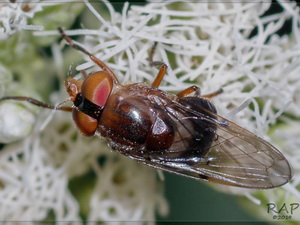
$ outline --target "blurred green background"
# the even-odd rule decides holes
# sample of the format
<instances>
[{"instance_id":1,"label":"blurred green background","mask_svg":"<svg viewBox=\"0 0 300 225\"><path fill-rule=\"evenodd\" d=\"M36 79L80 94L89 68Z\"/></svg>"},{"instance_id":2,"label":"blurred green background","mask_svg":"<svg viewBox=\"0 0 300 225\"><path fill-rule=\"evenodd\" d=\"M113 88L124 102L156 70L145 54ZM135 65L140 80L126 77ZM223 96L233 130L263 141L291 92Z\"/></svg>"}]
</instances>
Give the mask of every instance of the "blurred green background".
<instances>
[{"instance_id":1,"label":"blurred green background","mask_svg":"<svg viewBox=\"0 0 300 225\"><path fill-rule=\"evenodd\" d=\"M165 221L174 222L214 222L255 222L255 224L263 225L268 223L258 221L261 220L246 212L238 202L238 198L235 196L223 193L215 190L205 183L172 174L164 173L165 177L165 195L168 200L170 208L169 216L165 218L158 217L158 222L167 222ZM249 204L253 204L249 199Z\"/></svg>"}]
</instances>

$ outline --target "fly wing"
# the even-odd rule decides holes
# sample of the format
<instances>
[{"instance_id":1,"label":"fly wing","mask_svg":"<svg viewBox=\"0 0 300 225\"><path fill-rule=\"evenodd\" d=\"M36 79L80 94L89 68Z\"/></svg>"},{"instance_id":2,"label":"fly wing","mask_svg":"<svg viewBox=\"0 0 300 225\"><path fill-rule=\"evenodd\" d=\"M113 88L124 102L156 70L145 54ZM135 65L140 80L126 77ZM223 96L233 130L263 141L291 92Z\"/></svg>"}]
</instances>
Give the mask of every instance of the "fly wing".
<instances>
[{"instance_id":1,"label":"fly wing","mask_svg":"<svg viewBox=\"0 0 300 225\"><path fill-rule=\"evenodd\" d=\"M209 180L219 183L223 183L236 186L251 188L271 188L283 185L291 179L291 169L289 164L283 155L272 145L248 131L226 120L222 119L222 122L218 124L217 136L204 159L205 164L195 166L195 171L200 170L207 176Z\"/></svg>"},{"instance_id":2,"label":"fly wing","mask_svg":"<svg viewBox=\"0 0 300 225\"><path fill-rule=\"evenodd\" d=\"M177 130L177 138L175 141L174 147L158 153L154 151L144 159L140 161L144 164L170 172L200 180L209 181L233 186L257 189L266 189L281 186L290 180L292 175L291 168L285 157L275 147L252 133L229 121L197 105L188 108L177 102L172 101L169 105L162 106L176 124L180 124ZM214 137L211 144L205 149L200 149L202 153L205 152L205 156L198 151L192 150L183 142L198 138L195 134L198 129L203 129L203 124L207 127L213 127ZM193 124L193 128L189 128L191 124ZM210 112L211 116L206 115Z\"/></svg>"}]
</instances>

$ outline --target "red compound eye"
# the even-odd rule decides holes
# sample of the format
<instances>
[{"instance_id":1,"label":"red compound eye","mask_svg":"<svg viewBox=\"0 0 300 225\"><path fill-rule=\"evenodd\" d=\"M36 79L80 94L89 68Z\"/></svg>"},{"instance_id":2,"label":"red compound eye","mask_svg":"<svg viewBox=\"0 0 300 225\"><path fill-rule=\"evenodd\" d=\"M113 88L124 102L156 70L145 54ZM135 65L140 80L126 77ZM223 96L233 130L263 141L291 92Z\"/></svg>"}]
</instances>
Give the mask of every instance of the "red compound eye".
<instances>
[{"instance_id":1,"label":"red compound eye","mask_svg":"<svg viewBox=\"0 0 300 225\"><path fill-rule=\"evenodd\" d=\"M95 119L74 108L72 113L73 119L75 123L79 129L82 134L86 136L92 136L94 135L98 125L98 121Z\"/></svg>"},{"instance_id":2,"label":"red compound eye","mask_svg":"<svg viewBox=\"0 0 300 225\"><path fill-rule=\"evenodd\" d=\"M111 77L108 73L104 71L100 71L92 74L84 81L81 87L81 92L84 97L90 101L100 106L104 106L111 92L113 86L113 82ZM97 120L91 117L76 109L73 109L73 118L75 122L81 133L87 136L93 136L97 129L98 124Z\"/></svg>"},{"instance_id":3,"label":"red compound eye","mask_svg":"<svg viewBox=\"0 0 300 225\"><path fill-rule=\"evenodd\" d=\"M111 76L106 72L105 71L101 71L92 74L84 81L82 87L81 92L85 98L86 98L92 102L100 106L104 106L110 94L112 89L113 83Z\"/></svg>"}]
</instances>

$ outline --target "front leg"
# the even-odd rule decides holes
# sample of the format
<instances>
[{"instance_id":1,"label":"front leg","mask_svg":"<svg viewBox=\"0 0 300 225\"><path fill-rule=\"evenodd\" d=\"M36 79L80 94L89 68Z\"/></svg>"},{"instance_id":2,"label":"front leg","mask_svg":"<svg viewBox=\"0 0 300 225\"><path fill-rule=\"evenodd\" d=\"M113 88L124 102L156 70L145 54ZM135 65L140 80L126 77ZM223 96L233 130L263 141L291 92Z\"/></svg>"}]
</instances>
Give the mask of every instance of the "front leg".
<instances>
[{"instance_id":1,"label":"front leg","mask_svg":"<svg viewBox=\"0 0 300 225\"><path fill-rule=\"evenodd\" d=\"M59 26L58 30L62 38L73 48L84 53L84 54L88 55L91 60L102 69L110 74L111 78L113 79L114 83L120 85L120 83L117 77L114 73L104 62L99 59L94 55L84 48L75 43L70 37L65 34L64 30L60 27Z\"/></svg>"}]
</instances>

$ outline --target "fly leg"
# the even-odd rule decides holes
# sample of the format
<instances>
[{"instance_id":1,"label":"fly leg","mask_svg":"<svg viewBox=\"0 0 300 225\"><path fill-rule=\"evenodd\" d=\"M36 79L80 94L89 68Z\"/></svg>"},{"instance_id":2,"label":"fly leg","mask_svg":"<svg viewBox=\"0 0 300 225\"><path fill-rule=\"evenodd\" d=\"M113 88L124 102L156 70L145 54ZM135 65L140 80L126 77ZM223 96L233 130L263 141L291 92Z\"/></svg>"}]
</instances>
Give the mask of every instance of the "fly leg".
<instances>
[{"instance_id":1,"label":"fly leg","mask_svg":"<svg viewBox=\"0 0 300 225\"><path fill-rule=\"evenodd\" d=\"M168 68L166 64L162 64L158 73L156 77L151 86L153 88L158 88L163 78L166 73L167 69Z\"/></svg>"},{"instance_id":2,"label":"fly leg","mask_svg":"<svg viewBox=\"0 0 300 225\"><path fill-rule=\"evenodd\" d=\"M3 101L9 100L22 101L28 102L32 104L40 107L45 108L56 110L66 111L68 112L72 111L73 108L68 106L61 106L61 104L60 104L57 106L47 104L35 99L29 97L19 96L9 96L1 98L0 97L0 102Z\"/></svg>"},{"instance_id":3,"label":"fly leg","mask_svg":"<svg viewBox=\"0 0 300 225\"><path fill-rule=\"evenodd\" d=\"M119 84L119 83L118 79L114 73L106 64L91 53L85 49L74 42L70 37L65 34L64 30L60 27L59 26L58 30L64 40L73 48L77 50L82 52L90 57L90 59L102 69L110 74L114 82L114 83Z\"/></svg>"},{"instance_id":4,"label":"fly leg","mask_svg":"<svg viewBox=\"0 0 300 225\"><path fill-rule=\"evenodd\" d=\"M194 85L191 86L178 93L177 92L177 96L181 98L181 97L185 97L190 94L194 92L196 92L196 95L200 96L200 88L198 86Z\"/></svg>"},{"instance_id":5,"label":"fly leg","mask_svg":"<svg viewBox=\"0 0 300 225\"><path fill-rule=\"evenodd\" d=\"M223 91L223 90L221 87L220 89L216 91L209 94L207 94L200 97L210 99L222 93Z\"/></svg>"},{"instance_id":6,"label":"fly leg","mask_svg":"<svg viewBox=\"0 0 300 225\"><path fill-rule=\"evenodd\" d=\"M160 69L156 77L151 86L153 88L158 88L161 83L162 80L167 71L168 67L164 62L158 61L153 61L153 58L154 54L157 44L157 42L156 41L150 51L149 58L148 57L150 66L160 66Z\"/></svg>"},{"instance_id":7,"label":"fly leg","mask_svg":"<svg viewBox=\"0 0 300 225\"><path fill-rule=\"evenodd\" d=\"M185 97L190 94L194 92L195 92L195 96L203 98L210 99L222 93L223 91L224 90L220 89L219 90L209 94L203 95L201 97L200 88L198 86L194 85L191 86L178 93L177 92L177 96L181 98L181 97Z\"/></svg>"}]
</instances>

